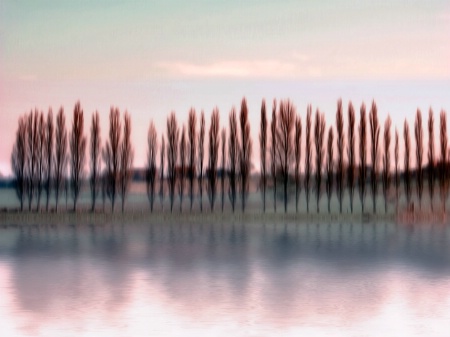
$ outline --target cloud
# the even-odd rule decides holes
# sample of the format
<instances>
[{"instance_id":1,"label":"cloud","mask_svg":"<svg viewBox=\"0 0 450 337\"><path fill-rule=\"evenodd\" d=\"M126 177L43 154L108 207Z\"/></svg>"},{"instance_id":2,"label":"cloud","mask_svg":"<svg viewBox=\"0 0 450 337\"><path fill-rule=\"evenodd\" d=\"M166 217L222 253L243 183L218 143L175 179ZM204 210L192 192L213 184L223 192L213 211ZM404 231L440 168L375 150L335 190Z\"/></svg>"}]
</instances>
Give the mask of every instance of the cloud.
<instances>
[{"instance_id":1,"label":"cloud","mask_svg":"<svg viewBox=\"0 0 450 337\"><path fill-rule=\"evenodd\" d=\"M252 61L219 61L201 64L197 63L181 62L161 62L157 64L158 67L163 69L173 75L179 75L189 77L217 77L256 78L261 77L280 78L291 77L297 74L299 68L297 63L289 61L269 60L256 60Z\"/></svg>"}]
</instances>

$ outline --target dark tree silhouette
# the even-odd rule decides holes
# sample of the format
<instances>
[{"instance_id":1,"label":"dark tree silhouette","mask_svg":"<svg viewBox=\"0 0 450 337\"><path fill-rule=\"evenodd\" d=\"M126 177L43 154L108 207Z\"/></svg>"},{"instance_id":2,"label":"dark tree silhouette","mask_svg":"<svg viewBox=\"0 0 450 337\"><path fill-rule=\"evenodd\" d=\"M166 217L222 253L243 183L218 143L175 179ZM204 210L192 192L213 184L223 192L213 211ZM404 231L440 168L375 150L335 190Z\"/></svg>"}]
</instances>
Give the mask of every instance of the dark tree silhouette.
<instances>
[{"instance_id":1,"label":"dark tree silhouette","mask_svg":"<svg viewBox=\"0 0 450 337\"><path fill-rule=\"evenodd\" d=\"M301 117L297 115L295 122L294 143L295 165L295 183L296 189L295 187L296 203L296 212L298 212L298 205L300 193L301 184L301 180L300 178L301 174L300 170L301 158L301 148L302 128Z\"/></svg>"},{"instance_id":2,"label":"dark tree silhouette","mask_svg":"<svg viewBox=\"0 0 450 337\"><path fill-rule=\"evenodd\" d=\"M318 214L320 210L319 206L321 194L322 176L322 172L323 162L325 155L323 146L324 144L325 122L325 118L323 114L320 113L318 109L316 111L314 133L315 142L316 158L315 184L316 192L316 210Z\"/></svg>"},{"instance_id":3,"label":"dark tree silhouette","mask_svg":"<svg viewBox=\"0 0 450 337\"><path fill-rule=\"evenodd\" d=\"M205 120L204 113L202 110L201 114L200 123L200 129L198 143L198 173L199 171L198 180L198 184L200 200L199 199L200 205L200 210L202 213L203 209L203 202L202 204L203 196L203 189L204 167L204 150L205 128Z\"/></svg>"},{"instance_id":4,"label":"dark tree silhouette","mask_svg":"<svg viewBox=\"0 0 450 337\"><path fill-rule=\"evenodd\" d=\"M395 191L396 199L396 211L398 212L399 193L400 187L399 163L399 136L397 128L395 130L395 146L394 150L395 170L395 187L396 193Z\"/></svg>"},{"instance_id":5,"label":"dark tree silhouette","mask_svg":"<svg viewBox=\"0 0 450 337\"><path fill-rule=\"evenodd\" d=\"M38 124L39 114L36 108L33 114L33 111L31 111L28 117L27 128L27 151L28 155L27 166L27 181L28 203L28 208L31 212L32 203L35 192L37 176L37 158L38 136Z\"/></svg>"},{"instance_id":6,"label":"dark tree silhouette","mask_svg":"<svg viewBox=\"0 0 450 337\"><path fill-rule=\"evenodd\" d=\"M237 194L237 182L238 158L239 144L237 132L237 120L235 108L233 107L229 115L229 132L228 151L229 171L228 169L229 183L229 197L231 204L233 213L235 211L235 207Z\"/></svg>"},{"instance_id":7,"label":"dark tree silhouette","mask_svg":"<svg viewBox=\"0 0 450 337\"><path fill-rule=\"evenodd\" d=\"M26 190L25 182L26 176L26 166L28 158L27 151L27 117L20 117L18 123L18 128L16 132L16 137L12 152L11 159L12 170L15 178L14 185L17 196L20 202L20 210L23 211L24 201Z\"/></svg>"},{"instance_id":8,"label":"dark tree silhouette","mask_svg":"<svg viewBox=\"0 0 450 337\"><path fill-rule=\"evenodd\" d=\"M248 112L247 103L245 98L243 98L241 103L240 118L240 143L241 147L239 153L239 175L241 198L241 204L242 212L246 211L245 210L248 193L251 167L252 145L252 141L250 135L250 126L248 118Z\"/></svg>"},{"instance_id":9,"label":"dark tree silhouette","mask_svg":"<svg viewBox=\"0 0 450 337\"><path fill-rule=\"evenodd\" d=\"M222 160L221 171L221 204L222 214L224 210L225 196L225 186L226 166L226 129L222 127L221 138L221 156Z\"/></svg>"},{"instance_id":10,"label":"dark tree silhouette","mask_svg":"<svg viewBox=\"0 0 450 337\"><path fill-rule=\"evenodd\" d=\"M150 207L151 212L153 212L154 201L155 197L156 173L156 168L157 146L157 132L153 121L151 121L148 131L147 138L147 151L146 174L146 178L147 196L149 201ZM164 149L161 149L162 153L164 153Z\"/></svg>"},{"instance_id":11,"label":"dark tree silhouette","mask_svg":"<svg viewBox=\"0 0 450 337\"><path fill-rule=\"evenodd\" d=\"M279 106L278 126L277 137L278 149L279 165L283 179L284 197L284 211L287 212L288 194L288 184L289 174L292 164L294 146L293 148L293 134L296 115L295 108L290 100L283 101L282 99Z\"/></svg>"},{"instance_id":12,"label":"dark tree silhouette","mask_svg":"<svg viewBox=\"0 0 450 337\"><path fill-rule=\"evenodd\" d=\"M330 204L332 193L333 187L334 165L334 150L333 146L334 140L333 128L331 126L329 129L328 135L327 148L326 171L326 189L328 204L328 213L332 212L331 211Z\"/></svg>"},{"instance_id":13,"label":"dark tree silhouette","mask_svg":"<svg viewBox=\"0 0 450 337\"><path fill-rule=\"evenodd\" d=\"M212 210L213 212L215 203L216 195L216 191L217 169L219 153L219 112L217 106L213 111L211 117L211 122L209 132L209 143L208 152L209 156L207 173L208 181L208 192L211 212Z\"/></svg>"},{"instance_id":14,"label":"dark tree silhouette","mask_svg":"<svg viewBox=\"0 0 450 337\"><path fill-rule=\"evenodd\" d=\"M311 128L312 120L311 122L312 114L312 109L311 105L308 105L307 110L306 124L305 147L305 176L304 183L306 200L307 208L307 213L309 213L309 207L310 193L311 185L312 163L312 157L311 134Z\"/></svg>"},{"instance_id":15,"label":"dark tree silhouette","mask_svg":"<svg viewBox=\"0 0 450 337\"><path fill-rule=\"evenodd\" d=\"M196 162L197 158L196 157L197 136L196 125L197 121L196 120L196 114L195 109L191 108L189 112L188 119L188 152L189 150L188 157L188 169L187 173L188 173L189 184L190 206L190 210L192 211L194 196L194 187L196 167Z\"/></svg>"},{"instance_id":16,"label":"dark tree silhouette","mask_svg":"<svg viewBox=\"0 0 450 337\"><path fill-rule=\"evenodd\" d=\"M46 162L45 152L46 134L46 127L42 111L39 115L38 125L37 132L37 142L36 153L37 167L36 165L37 173L36 191L37 197L37 205L36 210L39 212L41 208L41 199L42 191L44 187L45 168Z\"/></svg>"},{"instance_id":17,"label":"dark tree silhouette","mask_svg":"<svg viewBox=\"0 0 450 337\"><path fill-rule=\"evenodd\" d=\"M266 105L265 100L262 101L261 110L260 132L259 136L260 152L260 161L261 177L261 181L263 201L263 211L265 214L266 208L266 197L267 175L267 120Z\"/></svg>"},{"instance_id":18,"label":"dark tree silhouette","mask_svg":"<svg viewBox=\"0 0 450 337\"><path fill-rule=\"evenodd\" d=\"M179 169L178 167L179 172L178 187L180 206L180 213L182 212L182 208L184 193L185 181L187 161L188 152L187 145L185 126L183 125L180 142L179 153Z\"/></svg>"},{"instance_id":19,"label":"dark tree silhouette","mask_svg":"<svg viewBox=\"0 0 450 337\"><path fill-rule=\"evenodd\" d=\"M163 209L164 203L164 182L165 162L165 155L166 151L165 140L164 135L161 135L160 159L160 163L159 170L160 168L159 186L159 197L160 201L161 209Z\"/></svg>"},{"instance_id":20,"label":"dark tree silhouette","mask_svg":"<svg viewBox=\"0 0 450 337\"><path fill-rule=\"evenodd\" d=\"M270 150L271 170L271 174L273 185L273 194L274 210L276 213L276 209L277 179L277 117L276 110L277 104L275 99L273 102L272 112L271 129L271 143Z\"/></svg>"},{"instance_id":21,"label":"dark tree silhouette","mask_svg":"<svg viewBox=\"0 0 450 337\"><path fill-rule=\"evenodd\" d=\"M411 199L411 183L410 160L410 152L411 150L410 145L410 141L409 126L405 118L404 127L404 151L405 149L404 158L404 186L407 203L407 205L410 205Z\"/></svg>"},{"instance_id":22,"label":"dark tree silhouette","mask_svg":"<svg viewBox=\"0 0 450 337\"><path fill-rule=\"evenodd\" d=\"M367 174L367 137L366 124L367 126L366 117L366 108L364 102L361 106L360 111L359 136L359 162L360 160L359 169L359 177L358 181L359 189L359 193L362 209L362 213L364 213L365 205L366 186Z\"/></svg>"},{"instance_id":23,"label":"dark tree silhouette","mask_svg":"<svg viewBox=\"0 0 450 337\"><path fill-rule=\"evenodd\" d=\"M353 212L353 204L355 184L355 163L356 159L355 146L355 113L354 108L352 102L350 102L348 108L348 135L347 158L348 162L347 175L347 184L349 192L350 202L350 208L352 214Z\"/></svg>"},{"instance_id":24,"label":"dark tree silhouette","mask_svg":"<svg viewBox=\"0 0 450 337\"><path fill-rule=\"evenodd\" d=\"M129 114L125 111L124 118L124 124L123 139L120 148L120 159L119 182L120 192L122 204L122 212L124 212L125 203L128 192L131 179L132 171L131 173L134 157L134 151L131 142L131 119Z\"/></svg>"},{"instance_id":25,"label":"dark tree silhouette","mask_svg":"<svg viewBox=\"0 0 450 337\"><path fill-rule=\"evenodd\" d=\"M116 196L118 191L118 187L120 164L120 154L121 132L120 112L118 108L111 107L109 118L109 138L105 146L103 153L103 158L105 163L106 173L106 188L107 194L111 202L111 207L112 211L114 213Z\"/></svg>"},{"instance_id":26,"label":"dark tree silhouette","mask_svg":"<svg viewBox=\"0 0 450 337\"><path fill-rule=\"evenodd\" d=\"M173 206L175 193L175 189L177 177L177 170L176 172L177 164L178 152L179 134L179 130L176 118L175 112L172 112L167 120L167 138L168 142L167 147L168 174L169 193L170 205L170 211L173 212Z\"/></svg>"},{"instance_id":27,"label":"dark tree silhouette","mask_svg":"<svg viewBox=\"0 0 450 337\"><path fill-rule=\"evenodd\" d=\"M440 149L441 153L440 158L440 170L439 178L440 192L443 208L444 214L446 211L446 203L448 191L447 166L447 159L448 145L446 121L446 115L445 111L441 110L440 117Z\"/></svg>"},{"instance_id":28,"label":"dark tree silhouette","mask_svg":"<svg viewBox=\"0 0 450 337\"><path fill-rule=\"evenodd\" d=\"M74 205L72 210L76 211L79 196L84 176L84 175L86 144L86 138L84 135L84 115L79 102L77 102L74 109L72 129L70 137L70 146L71 168L71 186Z\"/></svg>"},{"instance_id":29,"label":"dark tree silhouette","mask_svg":"<svg viewBox=\"0 0 450 337\"><path fill-rule=\"evenodd\" d=\"M59 197L62 187L65 178L67 162L67 132L65 122L65 117L63 108L61 107L57 115L56 120L55 145L55 171L55 202L56 212L58 211L58 207Z\"/></svg>"},{"instance_id":30,"label":"dark tree silhouette","mask_svg":"<svg viewBox=\"0 0 450 337\"><path fill-rule=\"evenodd\" d=\"M375 101L372 101L371 109L369 115L370 134L371 140L371 161L372 165L371 176L371 190L373 206L373 212L376 213L376 202L378 187L378 157L380 128L377 113L377 107Z\"/></svg>"},{"instance_id":31,"label":"dark tree silhouette","mask_svg":"<svg viewBox=\"0 0 450 337\"><path fill-rule=\"evenodd\" d=\"M414 129L415 133L416 151L416 181L417 193L419 201L419 205L420 209L422 204L423 184L423 135L422 116L421 111L418 109L416 113L416 117Z\"/></svg>"},{"instance_id":32,"label":"dark tree silhouette","mask_svg":"<svg viewBox=\"0 0 450 337\"><path fill-rule=\"evenodd\" d=\"M428 128L428 182L429 194L431 210L433 210L434 187L435 183L435 156L434 133L434 121L433 112L431 108L429 109Z\"/></svg>"},{"instance_id":33,"label":"dark tree silhouette","mask_svg":"<svg viewBox=\"0 0 450 337\"><path fill-rule=\"evenodd\" d=\"M45 134L46 132L45 141L46 139L45 150L46 169L45 184L44 188L46 195L46 211L49 212L49 205L53 175L54 157L54 130L53 115L52 110L50 107L47 117L46 127Z\"/></svg>"},{"instance_id":34,"label":"dark tree silhouette","mask_svg":"<svg viewBox=\"0 0 450 337\"><path fill-rule=\"evenodd\" d=\"M337 140L336 138L337 146L337 158L336 187L337 195L339 203L339 212L342 213L342 204L344 188L344 155L345 149L344 126L342 101L343 100L339 99L337 105L336 120Z\"/></svg>"},{"instance_id":35,"label":"dark tree silhouette","mask_svg":"<svg viewBox=\"0 0 450 337\"><path fill-rule=\"evenodd\" d=\"M91 206L91 211L94 212L95 211L96 201L98 195L99 187L99 183L101 168L101 145L100 126L99 113L96 111L92 116L91 126L90 145L90 158L91 170L90 183L92 203Z\"/></svg>"},{"instance_id":36,"label":"dark tree silhouette","mask_svg":"<svg viewBox=\"0 0 450 337\"><path fill-rule=\"evenodd\" d=\"M391 134L390 136L391 120L389 115L385 121L384 128L384 148L382 162L382 184L383 192L385 207L385 213L387 213L387 200L390 184L390 167L391 163L390 154L390 150Z\"/></svg>"}]
</instances>

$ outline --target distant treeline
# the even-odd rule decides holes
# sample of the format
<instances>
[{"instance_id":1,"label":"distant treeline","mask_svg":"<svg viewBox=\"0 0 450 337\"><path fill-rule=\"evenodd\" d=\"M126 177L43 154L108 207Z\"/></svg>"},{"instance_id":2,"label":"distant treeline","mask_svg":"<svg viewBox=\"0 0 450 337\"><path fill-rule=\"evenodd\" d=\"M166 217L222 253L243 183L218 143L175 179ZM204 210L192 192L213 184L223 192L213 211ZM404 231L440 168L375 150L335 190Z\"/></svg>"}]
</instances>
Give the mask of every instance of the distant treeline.
<instances>
[{"instance_id":1,"label":"distant treeline","mask_svg":"<svg viewBox=\"0 0 450 337\"><path fill-rule=\"evenodd\" d=\"M283 206L286 213L289 199L289 189L295 184L295 208L297 212L301 192L304 188L307 210L309 214L311 192L315 192L316 212L319 208L322 192L326 193L329 213L332 194L336 193L341 214L344 192L348 192L352 214L356 189L364 214L366 194L370 192L373 212L377 211L376 199L380 184L386 213L388 196L393 184L397 208L402 181L406 202L410 205L414 186L420 208L426 179L432 209L436 181L438 181L441 202L444 211L449 189L449 153L446 124L446 112L441 110L439 122L440 153L435 153L434 115L430 108L428 115L428 145L424 154L424 130L421 111L417 109L414 125L415 152L413 152L408 121L404 120L402 141L397 128L391 131L391 120L388 115L382 128L378 116L376 104L374 100L367 115L365 103L361 104L358 123L353 103L348 104L346 129L342 100L337 101L336 119L327 130L324 114L317 109L314 115L310 104L303 119L290 100L273 101L270 122L267 116L266 101L261 104L259 135L260 163L259 185L262 195L262 210L266 212L266 196L271 190L274 211L277 207L277 187L281 184ZM102 144L98 111L92 114L89 143L85 135L83 111L78 101L74 107L72 124L68 134L64 111L61 106L54 122L51 108L46 117L36 109L19 118L11 160L15 180L14 184L21 210L28 201L28 210L42 211L41 198L45 194L45 210L49 212L50 194L54 194L56 212L62 192L71 195L75 212L83 182L88 180L91 194L91 210L95 212L100 196L103 201L103 211L108 198L113 213L116 199L120 195L123 212L133 171L132 166L134 153L131 141L131 117L126 111L122 119L118 108L111 108L109 118L109 131L107 140ZM228 116L228 128L219 126L219 112L216 107L211 114L209 130L205 128L205 115L202 110L197 123L197 113L192 107L189 112L187 123L179 126L175 112L168 116L166 132L158 135L154 123L150 121L147 137L147 160L144 172L149 206L152 211L158 196L162 206L167 192L172 213L176 194L181 213L185 194L189 197L190 211L196 199L202 212L204 188L208 197L210 211L214 210L216 199L220 195L222 212L227 198L234 213L239 200L242 212L246 209L252 163L252 143L246 98L242 98L239 114L233 106ZM400 163L400 145L404 146ZM412 155L417 165L412 168Z\"/></svg>"}]
</instances>

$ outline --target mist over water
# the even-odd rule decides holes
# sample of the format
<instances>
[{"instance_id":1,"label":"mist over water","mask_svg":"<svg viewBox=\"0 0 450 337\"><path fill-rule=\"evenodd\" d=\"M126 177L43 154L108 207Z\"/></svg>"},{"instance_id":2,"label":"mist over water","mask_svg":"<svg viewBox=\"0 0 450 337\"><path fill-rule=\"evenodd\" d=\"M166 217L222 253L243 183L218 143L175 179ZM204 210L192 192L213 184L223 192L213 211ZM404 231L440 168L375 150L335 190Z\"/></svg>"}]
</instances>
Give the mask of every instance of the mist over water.
<instances>
[{"instance_id":1,"label":"mist over water","mask_svg":"<svg viewBox=\"0 0 450 337\"><path fill-rule=\"evenodd\" d=\"M366 336L442 336L446 334L450 313L450 231L443 225L403 226L391 224L341 224L337 223L303 224L244 225L224 224L61 226L11 226L0 229L0 323L8 335L45 336L128 336L200 336L250 336L297 335L302 332L309 335Z\"/></svg>"}]
</instances>

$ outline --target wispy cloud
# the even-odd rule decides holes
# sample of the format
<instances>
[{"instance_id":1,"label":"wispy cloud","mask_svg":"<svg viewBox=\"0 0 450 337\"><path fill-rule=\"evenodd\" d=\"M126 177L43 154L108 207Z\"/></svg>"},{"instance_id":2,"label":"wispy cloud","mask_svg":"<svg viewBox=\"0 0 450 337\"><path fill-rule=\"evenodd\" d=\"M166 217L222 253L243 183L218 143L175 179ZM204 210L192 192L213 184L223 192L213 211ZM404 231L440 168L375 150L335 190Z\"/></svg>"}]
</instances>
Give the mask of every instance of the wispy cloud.
<instances>
[{"instance_id":1,"label":"wispy cloud","mask_svg":"<svg viewBox=\"0 0 450 337\"><path fill-rule=\"evenodd\" d=\"M271 60L255 60L253 61L219 61L201 64L197 63L181 62L161 62L156 65L172 75L179 75L189 77L220 77L257 78L261 77L278 78L287 78L300 75L298 62L291 61Z\"/></svg>"}]
</instances>

